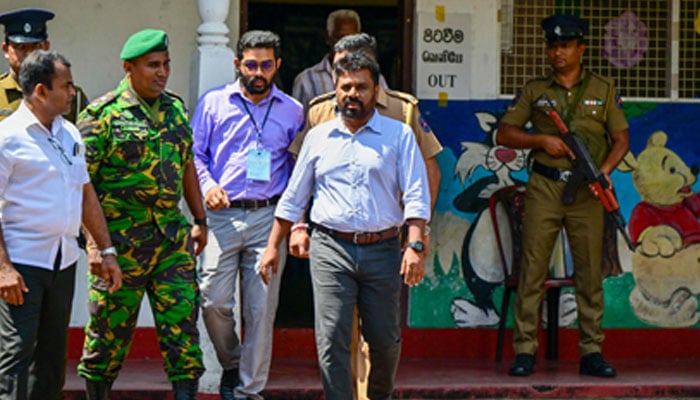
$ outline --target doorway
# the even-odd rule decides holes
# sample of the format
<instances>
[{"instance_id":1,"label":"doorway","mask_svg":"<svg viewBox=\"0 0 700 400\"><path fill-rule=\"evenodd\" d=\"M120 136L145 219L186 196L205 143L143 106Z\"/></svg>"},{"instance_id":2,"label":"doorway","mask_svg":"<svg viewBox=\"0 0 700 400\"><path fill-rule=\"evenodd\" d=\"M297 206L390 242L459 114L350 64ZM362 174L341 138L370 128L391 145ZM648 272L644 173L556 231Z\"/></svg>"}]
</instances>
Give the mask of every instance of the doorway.
<instances>
[{"instance_id":1,"label":"doorway","mask_svg":"<svg viewBox=\"0 0 700 400\"><path fill-rule=\"evenodd\" d=\"M282 38L282 65L276 83L285 93L291 93L294 79L302 70L319 62L329 50L324 39L327 15L338 8L354 9L360 16L363 31L377 38L380 68L390 88L412 92L412 78L411 59L414 0L253 0L240 0L241 33L254 29L274 31ZM313 299L308 261L289 256L283 273L276 327L313 327Z\"/></svg>"}]
</instances>

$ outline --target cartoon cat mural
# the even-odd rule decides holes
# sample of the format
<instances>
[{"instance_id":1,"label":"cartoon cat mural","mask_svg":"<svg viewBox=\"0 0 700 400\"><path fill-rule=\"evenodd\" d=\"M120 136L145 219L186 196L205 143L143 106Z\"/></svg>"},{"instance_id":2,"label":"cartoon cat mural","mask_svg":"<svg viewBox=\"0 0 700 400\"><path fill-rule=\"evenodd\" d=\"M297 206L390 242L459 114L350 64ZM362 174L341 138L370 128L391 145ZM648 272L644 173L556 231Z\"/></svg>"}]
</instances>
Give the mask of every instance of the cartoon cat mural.
<instances>
[{"instance_id":1,"label":"cartoon cat mural","mask_svg":"<svg viewBox=\"0 0 700 400\"><path fill-rule=\"evenodd\" d=\"M695 325L700 319L696 295L700 293L700 194L692 192L691 186L696 183L697 168L691 169L676 153L666 147L667 135L660 130L651 135L644 150L635 158L630 152L622 165L633 172L633 183L642 200L631 212L629 230L631 239L639 245L632 257L632 269L636 284L630 295L630 303L637 317L649 324L666 327L685 327Z\"/></svg>"},{"instance_id":2,"label":"cartoon cat mural","mask_svg":"<svg viewBox=\"0 0 700 400\"><path fill-rule=\"evenodd\" d=\"M473 299L455 298L450 305L452 316L457 327L493 326L497 324L501 317L496 310L493 299L494 290L503 283L504 277L490 217L487 210L489 197L496 191L504 187L523 182L513 177L512 174L526 169L528 150L519 150L497 145L495 140L498 117L490 112L476 112L474 114L486 136L485 142L460 142L463 152L457 161L454 174L458 177L463 185L480 171L487 174L472 183L454 199L453 204L456 209L468 213L477 213L476 217L464 236L460 256L463 277L466 285L472 295ZM571 312L573 296L562 294L562 315L573 315L574 321L576 314ZM571 323L567 320L561 322L562 326Z\"/></svg>"}]
</instances>

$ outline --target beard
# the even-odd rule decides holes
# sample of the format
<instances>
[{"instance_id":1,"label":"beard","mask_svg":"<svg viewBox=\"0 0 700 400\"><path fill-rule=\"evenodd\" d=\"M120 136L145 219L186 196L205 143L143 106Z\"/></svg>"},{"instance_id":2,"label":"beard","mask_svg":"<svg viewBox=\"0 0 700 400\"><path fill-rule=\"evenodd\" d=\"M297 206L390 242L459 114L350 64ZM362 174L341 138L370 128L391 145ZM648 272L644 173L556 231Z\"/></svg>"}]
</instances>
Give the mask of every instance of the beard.
<instances>
[{"instance_id":1,"label":"beard","mask_svg":"<svg viewBox=\"0 0 700 400\"><path fill-rule=\"evenodd\" d=\"M347 98L343 103L340 108L341 115L346 119L355 120L361 120L367 116L367 111L364 104L360 101L356 99L352 98ZM359 108L352 108L348 107L351 103L355 103Z\"/></svg>"},{"instance_id":2,"label":"beard","mask_svg":"<svg viewBox=\"0 0 700 400\"><path fill-rule=\"evenodd\" d=\"M272 83L264 78L257 76L246 76L240 73L240 78L242 83L249 93L254 95L266 93L270 88ZM263 85L259 87L255 84L262 81Z\"/></svg>"}]
</instances>

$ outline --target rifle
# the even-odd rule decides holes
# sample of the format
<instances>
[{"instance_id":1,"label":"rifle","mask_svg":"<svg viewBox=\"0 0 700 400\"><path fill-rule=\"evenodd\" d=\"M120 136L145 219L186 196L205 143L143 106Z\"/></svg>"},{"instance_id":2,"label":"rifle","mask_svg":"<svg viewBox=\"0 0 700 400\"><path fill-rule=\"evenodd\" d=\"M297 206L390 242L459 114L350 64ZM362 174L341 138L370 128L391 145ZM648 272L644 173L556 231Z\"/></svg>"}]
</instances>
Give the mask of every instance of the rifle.
<instances>
[{"instance_id":1,"label":"rifle","mask_svg":"<svg viewBox=\"0 0 700 400\"><path fill-rule=\"evenodd\" d=\"M574 175L578 175L587 181L593 188L597 198L603 206L606 212L611 216L616 227L623 236L630 250L635 251L636 247L627 233L625 220L620 211L619 204L611 186L603 174L596 165L580 137L573 132L570 131L557 111L550 98L545 95L544 97L550 107L550 111L546 112L555 124L560 134L562 139L575 155L575 159L572 162L575 168ZM573 183L578 180L574 178L568 182L573 184L574 193L579 184Z\"/></svg>"}]
</instances>

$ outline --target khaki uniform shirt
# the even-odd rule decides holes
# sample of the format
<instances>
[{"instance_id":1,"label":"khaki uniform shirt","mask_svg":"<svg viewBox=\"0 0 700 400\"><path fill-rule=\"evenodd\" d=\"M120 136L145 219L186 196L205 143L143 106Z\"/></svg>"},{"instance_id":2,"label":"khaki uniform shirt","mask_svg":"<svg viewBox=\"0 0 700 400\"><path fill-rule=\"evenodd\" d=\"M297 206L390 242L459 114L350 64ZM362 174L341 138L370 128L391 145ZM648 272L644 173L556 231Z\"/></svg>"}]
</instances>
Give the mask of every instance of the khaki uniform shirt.
<instances>
[{"instance_id":1,"label":"khaki uniform shirt","mask_svg":"<svg viewBox=\"0 0 700 400\"><path fill-rule=\"evenodd\" d=\"M409 94L392 90L384 89L380 87L376 107L380 114L407 124L412 128L423 158L428 159L437 155L443 148L428 125L422 117L417 106L418 100ZM295 155L299 153L304 139L309 130L315 126L337 117L335 92L330 92L312 99L310 103L305 127L303 131L299 133L291 144L288 150Z\"/></svg>"},{"instance_id":2,"label":"khaki uniform shirt","mask_svg":"<svg viewBox=\"0 0 700 400\"><path fill-rule=\"evenodd\" d=\"M610 149L606 135L628 129L628 124L621 107L613 81L584 69L580 80L570 90L560 84L551 75L532 80L526 84L501 120L502 123L522 127L531 120L534 132L552 135L561 135L547 113L552 109L547 99L549 99L571 131L579 135L589 151L594 161L600 166L607 156ZM541 149L534 149L531 155L536 160L548 166L564 169L572 169L571 161L567 157L553 158Z\"/></svg>"},{"instance_id":3,"label":"khaki uniform shirt","mask_svg":"<svg viewBox=\"0 0 700 400\"><path fill-rule=\"evenodd\" d=\"M8 71L4 74L0 75L0 121L8 116L18 108L23 97L21 88ZM75 86L76 95L72 103L70 112L63 117L73 123L76 123L77 115L88 105L88 98L80 87Z\"/></svg>"}]
</instances>

